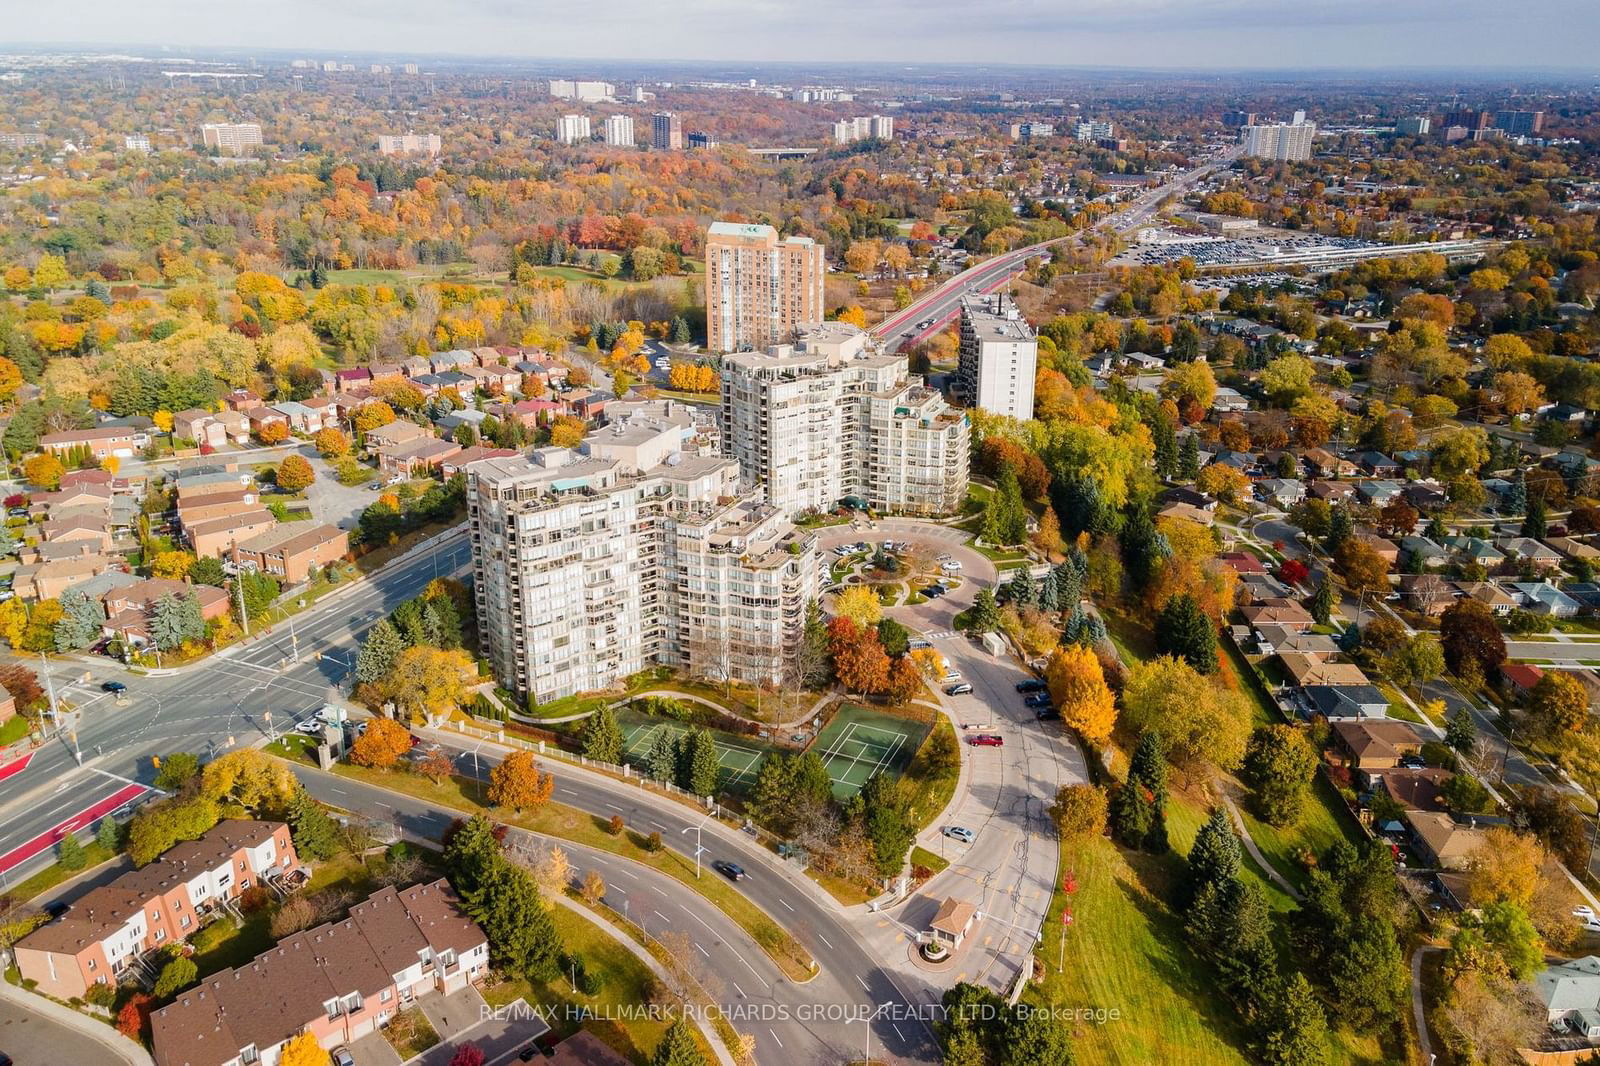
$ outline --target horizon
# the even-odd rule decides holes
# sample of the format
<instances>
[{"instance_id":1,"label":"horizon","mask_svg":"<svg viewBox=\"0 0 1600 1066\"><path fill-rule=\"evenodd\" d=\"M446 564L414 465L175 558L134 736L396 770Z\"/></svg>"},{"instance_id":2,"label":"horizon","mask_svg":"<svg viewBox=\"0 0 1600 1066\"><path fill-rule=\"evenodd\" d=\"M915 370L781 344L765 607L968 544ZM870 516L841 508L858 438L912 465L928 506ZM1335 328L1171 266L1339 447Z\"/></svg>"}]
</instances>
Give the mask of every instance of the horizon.
<instances>
[{"instance_id":1,"label":"horizon","mask_svg":"<svg viewBox=\"0 0 1600 1066\"><path fill-rule=\"evenodd\" d=\"M448 12L355 0L330 5L290 0L272 27L242 26L228 12L190 0L156 0L135 10L101 0L62 9L39 5L18 13L8 49L109 48L323 55L398 55L469 61L632 63L734 62L795 65L995 66L1050 69L1212 73L1428 71L1600 76L1591 41L1600 38L1600 8L1583 0L1547 0L1534 9L1509 10L1489 0L1414 0L1406 5L1360 0L1329 10L1290 11L1271 0L1068 0L1043 13L1024 0L1000 0L979 16L938 0L913 7L904 0L857 6L823 0L802 7L777 0L755 6L696 0L665 17L641 0L625 0L574 19L569 10L536 0L526 9L505 0L467 0ZM166 43L147 40L152 23L177 34ZM98 43L73 40L87 24L97 27ZM1094 65L1061 61L1094 55ZM429 42L426 51L408 47L415 39ZM318 26L313 35L295 28Z\"/></svg>"}]
</instances>

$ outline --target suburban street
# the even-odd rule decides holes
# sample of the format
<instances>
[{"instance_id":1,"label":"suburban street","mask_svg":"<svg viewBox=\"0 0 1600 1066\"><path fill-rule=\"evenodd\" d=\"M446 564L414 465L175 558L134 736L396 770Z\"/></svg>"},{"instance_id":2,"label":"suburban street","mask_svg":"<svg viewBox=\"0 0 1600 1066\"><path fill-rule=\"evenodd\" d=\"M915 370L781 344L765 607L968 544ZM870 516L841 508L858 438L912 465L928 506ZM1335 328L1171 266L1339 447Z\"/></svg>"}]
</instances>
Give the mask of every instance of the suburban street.
<instances>
[{"instance_id":1,"label":"suburban street","mask_svg":"<svg viewBox=\"0 0 1600 1066\"><path fill-rule=\"evenodd\" d=\"M273 732L280 734L335 695L367 627L438 575L464 573L471 556L465 533L456 531L428 541L422 550L371 578L330 594L326 601L214 657L175 671L138 675L105 658L78 657L52 662L48 671L60 701L74 705L62 734L33 752L25 766L0 780L0 884L11 883L50 861L54 844L69 829L80 831L105 814L149 799L156 771L150 757L186 750L210 758L232 747L247 746ZM99 686L108 679L127 683L127 706L121 706ZM18 660L42 672L39 659Z\"/></svg>"}]
</instances>

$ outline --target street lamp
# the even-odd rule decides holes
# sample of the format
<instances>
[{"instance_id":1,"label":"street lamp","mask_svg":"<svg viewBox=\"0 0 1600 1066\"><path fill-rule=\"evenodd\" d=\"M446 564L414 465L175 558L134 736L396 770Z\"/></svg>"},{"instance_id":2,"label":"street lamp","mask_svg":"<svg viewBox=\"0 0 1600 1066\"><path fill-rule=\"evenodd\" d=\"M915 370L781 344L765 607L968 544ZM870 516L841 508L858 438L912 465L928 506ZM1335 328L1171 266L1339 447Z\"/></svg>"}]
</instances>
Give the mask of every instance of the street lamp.
<instances>
[{"instance_id":1,"label":"street lamp","mask_svg":"<svg viewBox=\"0 0 1600 1066\"><path fill-rule=\"evenodd\" d=\"M863 1022L865 1031L865 1052L864 1063L870 1066L871 1058L870 1054L871 1042L871 1016L864 1016L862 1017L852 1017L848 1020L847 1024L858 1020Z\"/></svg>"},{"instance_id":2,"label":"street lamp","mask_svg":"<svg viewBox=\"0 0 1600 1066\"><path fill-rule=\"evenodd\" d=\"M701 829L710 815L707 815L701 822L693 826L687 827L681 830L681 834L685 834L692 830L696 833L695 859L696 863L696 875L697 879L701 877L701 854L703 850L701 843Z\"/></svg>"}]
</instances>

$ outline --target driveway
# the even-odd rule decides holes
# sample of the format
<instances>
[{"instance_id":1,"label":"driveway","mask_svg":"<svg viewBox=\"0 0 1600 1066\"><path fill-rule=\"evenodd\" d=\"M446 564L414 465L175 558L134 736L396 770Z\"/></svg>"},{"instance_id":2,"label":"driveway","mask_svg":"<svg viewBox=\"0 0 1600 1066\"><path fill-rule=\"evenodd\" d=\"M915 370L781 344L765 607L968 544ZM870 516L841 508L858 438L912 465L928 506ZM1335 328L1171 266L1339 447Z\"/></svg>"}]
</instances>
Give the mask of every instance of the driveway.
<instances>
[{"instance_id":1,"label":"driveway","mask_svg":"<svg viewBox=\"0 0 1600 1066\"><path fill-rule=\"evenodd\" d=\"M419 1007L440 1036L443 1042L448 1042L458 1035L476 1026L487 1018L489 1013L485 1000L477 989L470 986L447 996L427 995L419 997L417 1001Z\"/></svg>"},{"instance_id":2,"label":"driveway","mask_svg":"<svg viewBox=\"0 0 1600 1066\"><path fill-rule=\"evenodd\" d=\"M378 494L370 488L377 480L354 486L346 486L339 483L331 465L308 448L302 453L309 459L316 474L316 480L306 491L307 502L315 521L347 530L354 528L362 511L376 500Z\"/></svg>"},{"instance_id":3,"label":"driveway","mask_svg":"<svg viewBox=\"0 0 1600 1066\"><path fill-rule=\"evenodd\" d=\"M379 1030L351 1042L348 1046L356 1066L400 1066L402 1061L399 1054Z\"/></svg>"},{"instance_id":4,"label":"driveway","mask_svg":"<svg viewBox=\"0 0 1600 1066\"><path fill-rule=\"evenodd\" d=\"M442 1038L440 1043L412 1061L419 1066L448 1066L459 1048L466 1044L476 1045L484 1054L484 1063L495 1064L549 1031L549 1026L544 1019L527 1010L521 1001L495 1016L478 991L470 987L447 997L429 996L419 999L418 1004Z\"/></svg>"}]
</instances>

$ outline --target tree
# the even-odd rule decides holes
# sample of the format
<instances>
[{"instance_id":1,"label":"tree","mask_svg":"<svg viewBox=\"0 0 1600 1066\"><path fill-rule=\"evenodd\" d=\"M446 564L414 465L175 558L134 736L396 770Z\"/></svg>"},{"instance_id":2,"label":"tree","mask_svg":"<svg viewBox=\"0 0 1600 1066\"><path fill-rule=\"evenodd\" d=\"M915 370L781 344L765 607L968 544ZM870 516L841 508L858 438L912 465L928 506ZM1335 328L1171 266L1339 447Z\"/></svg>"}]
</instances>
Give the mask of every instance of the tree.
<instances>
[{"instance_id":1,"label":"tree","mask_svg":"<svg viewBox=\"0 0 1600 1066\"><path fill-rule=\"evenodd\" d=\"M1409 971L1402 958L1392 922L1375 916L1361 916L1354 919L1342 943L1336 946L1330 961L1329 980L1334 1007L1349 1024L1360 1030L1381 1025L1397 1017L1409 989Z\"/></svg>"},{"instance_id":2,"label":"tree","mask_svg":"<svg viewBox=\"0 0 1600 1066\"><path fill-rule=\"evenodd\" d=\"M999 608L992 591L986 588L978 591L973 606L967 614L967 629L980 634L994 631L999 628L1000 622Z\"/></svg>"},{"instance_id":3,"label":"tree","mask_svg":"<svg viewBox=\"0 0 1600 1066\"><path fill-rule=\"evenodd\" d=\"M518 812L540 809L553 795L554 779L550 774L540 771L531 752L518 750L507 755L491 770L488 793L489 802L496 806L509 807Z\"/></svg>"},{"instance_id":4,"label":"tree","mask_svg":"<svg viewBox=\"0 0 1600 1066\"><path fill-rule=\"evenodd\" d=\"M1102 835L1106 829L1108 814L1108 800L1104 790L1092 784L1060 786L1049 813L1060 837L1064 840L1086 839Z\"/></svg>"},{"instance_id":5,"label":"tree","mask_svg":"<svg viewBox=\"0 0 1600 1066\"><path fill-rule=\"evenodd\" d=\"M1166 749L1161 735L1153 730L1142 735L1131 760L1127 778L1110 805L1111 824L1114 835L1126 845L1155 853L1164 853L1168 847L1165 813L1167 796L1166 781Z\"/></svg>"},{"instance_id":6,"label":"tree","mask_svg":"<svg viewBox=\"0 0 1600 1066\"><path fill-rule=\"evenodd\" d=\"M1473 752L1477 741L1477 729L1471 714L1465 707L1448 719L1444 741L1446 745L1459 754L1465 756Z\"/></svg>"},{"instance_id":7,"label":"tree","mask_svg":"<svg viewBox=\"0 0 1600 1066\"><path fill-rule=\"evenodd\" d=\"M377 687L379 697L407 710L415 718L448 715L459 708L464 696L464 679L476 673L471 658L460 649L445 650L429 646L416 646L403 651L390 672Z\"/></svg>"},{"instance_id":8,"label":"tree","mask_svg":"<svg viewBox=\"0 0 1600 1066\"><path fill-rule=\"evenodd\" d=\"M1491 610L1484 604L1469 597L1459 599L1440 615L1440 640L1446 662L1452 673L1459 675L1471 664L1481 679L1492 676L1506 659L1505 643Z\"/></svg>"},{"instance_id":9,"label":"tree","mask_svg":"<svg viewBox=\"0 0 1600 1066\"><path fill-rule=\"evenodd\" d=\"M1181 481L1194 482L1198 479L1200 471L1198 434L1190 432L1184 436L1179 453L1178 475Z\"/></svg>"},{"instance_id":10,"label":"tree","mask_svg":"<svg viewBox=\"0 0 1600 1066\"><path fill-rule=\"evenodd\" d=\"M287 817L296 851L303 858L315 861L325 861L334 857L340 850L337 824L324 808L303 789L299 788L293 793L288 806Z\"/></svg>"},{"instance_id":11,"label":"tree","mask_svg":"<svg viewBox=\"0 0 1600 1066\"><path fill-rule=\"evenodd\" d=\"M1331 624L1332 610L1335 603L1335 594L1331 577L1325 576L1318 586L1311 600L1309 611L1317 623L1326 626Z\"/></svg>"},{"instance_id":12,"label":"tree","mask_svg":"<svg viewBox=\"0 0 1600 1066\"><path fill-rule=\"evenodd\" d=\"M1074 1059L1071 1046L1069 1027L1051 1010L1014 1011L1006 1019L1004 1027L1004 1045L997 1066L1072 1066Z\"/></svg>"},{"instance_id":13,"label":"tree","mask_svg":"<svg viewBox=\"0 0 1600 1066\"><path fill-rule=\"evenodd\" d=\"M1305 356L1290 354L1273 359L1260 371L1259 382L1269 398L1276 406L1289 407L1300 397L1311 393L1315 378L1315 366Z\"/></svg>"},{"instance_id":14,"label":"tree","mask_svg":"<svg viewBox=\"0 0 1600 1066\"><path fill-rule=\"evenodd\" d=\"M719 759L715 741L708 729L699 728L693 730L684 737L684 752L680 762L685 768L680 785L693 794L699 796L710 796L715 793L718 781Z\"/></svg>"},{"instance_id":15,"label":"tree","mask_svg":"<svg viewBox=\"0 0 1600 1066\"><path fill-rule=\"evenodd\" d=\"M1122 693L1123 722L1138 735L1155 730L1163 737L1163 750L1176 764L1188 766L1206 762L1227 770L1238 766L1245 752L1250 729L1250 714L1238 694L1221 690L1182 659L1164 655L1136 664L1130 672Z\"/></svg>"},{"instance_id":16,"label":"tree","mask_svg":"<svg viewBox=\"0 0 1600 1066\"><path fill-rule=\"evenodd\" d=\"M315 480L315 472L308 460L297 454L290 454L281 461L276 471L276 483L279 488L287 492L299 492L310 486Z\"/></svg>"},{"instance_id":17,"label":"tree","mask_svg":"<svg viewBox=\"0 0 1600 1066\"><path fill-rule=\"evenodd\" d=\"M89 598L82 590L70 589L61 595L62 616L55 626L54 639L56 651L67 652L87 647L99 640L106 618L105 612L99 600Z\"/></svg>"},{"instance_id":18,"label":"tree","mask_svg":"<svg viewBox=\"0 0 1600 1066\"><path fill-rule=\"evenodd\" d=\"M106 816L100 820L96 828L95 841L101 848L110 853L114 854L120 851L122 842L122 829L118 822L112 816Z\"/></svg>"},{"instance_id":19,"label":"tree","mask_svg":"<svg viewBox=\"0 0 1600 1066\"><path fill-rule=\"evenodd\" d=\"M905 654L891 659L883 694L891 702L897 704L908 703L923 693L924 689L921 674L915 661Z\"/></svg>"},{"instance_id":20,"label":"tree","mask_svg":"<svg viewBox=\"0 0 1600 1066\"><path fill-rule=\"evenodd\" d=\"M82 844L78 839L75 832L69 831L59 842L57 855L58 863L64 870L75 871L83 869L87 863L87 857Z\"/></svg>"},{"instance_id":21,"label":"tree","mask_svg":"<svg viewBox=\"0 0 1600 1066\"><path fill-rule=\"evenodd\" d=\"M1007 546L1023 544L1027 538L1027 513L1015 471L1009 466L1002 470L996 480L996 487L986 506L982 538L991 546Z\"/></svg>"},{"instance_id":22,"label":"tree","mask_svg":"<svg viewBox=\"0 0 1600 1066\"><path fill-rule=\"evenodd\" d=\"M64 465L52 453L45 453L28 458L23 464L23 474L30 483L52 492L57 490L66 471Z\"/></svg>"},{"instance_id":23,"label":"tree","mask_svg":"<svg viewBox=\"0 0 1600 1066\"><path fill-rule=\"evenodd\" d=\"M197 754L185 752L175 752L162 757L160 767L154 781L155 787L163 791L173 793L181 791L192 781L196 780L200 772L200 762Z\"/></svg>"},{"instance_id":24,"label":"tree","mask_svg":"<svg viewBox=\"0 0 1600 1066\"><path fill-rule=\"evenodd\" d=\"M664 782L675 782L676 774L677 752L673 732L666 730L661 730L657 732L651 748L646 757L646 769L652 778ZM763 769L774 761L769 758L763 765Z\"/></svg>"},{"instance_id":25,"label":"tree","mask_svg":"<svg viewBox=\"0 0 1600 1066\"><path fill-rule=\"evenodd\" d=\"M195 556L184 550L167 550L159 553L151 560L150 565L152 576L169 580L180 580L187 575L189 568L196 560Z\"/></svg>"},{"instance_id":26,"label":"tree","mask_svg":"<svg viewBox=\"0 0 1600 1066\"><path fill-rule=\"evenodd\" d=\"M832 620L828 626L830 650L833 658L835 673L840 683L849 691L871 694L883 691L888 681L890 664L874 629L862 629L848 618L839 617Z\"/></svg>"},{"instance_id":27,"label":"tree","mask_svg":"<svg viewBox=\"0 0 1600 1066\"><path fill-rule=\"evenodd\" d=\"M212 556L196 558L190 565L186 574L192 582L220 588L226 584L227 578L220 559Z\"/></svg>"},{"instance_id":28,"label":"tree","mask_svg":"<svg viewBox=\"0 0 1600 1066\"><path fill-rule=\"evenodd\" d=\"M881 603L876 593L869 586L857 585L845 589L835 600L835 617L848 619L859 628L864 630L877 625L882 615Z\"/></svg>"},{"instance_id":29,"label":"tree","mask_svg":"<svg viewBox=\"0 0 1600 1066\"><path fill-rule=\"evenodd\" d=\"M158 599L153 608L150 628L151 636L158 648L165 651L178 647L187 641L198 641L206 636L206 627L197 599L191 594L176 596L169 593Z\"/></svg>"},{"instance_id":30,"label":"tree","mask_svg":"<svg viewBox=\"0 0 1600 1066\"><path fill-rule=\"evenodd\" d=\"M1335 552L1335 562L1351 590L1359 595L1365 592L1387 590L1389 586L1388 578L1389 564L1368 544L1352 539L1346 539Z\"/></svg>"},{"instance_id":31,"label":"tree","mask_svg":"<svg viewBox=\"0 0 1600 1066\"><path fill-rule=\"evenodd\" d=\"M350 761L360 766L385 770L392 768L411 750L413 738L409 731L399 722L389 718L375 717L368 720L366 728L350 746Z\"/></svg>"},{"instance_id":32,"label":"tree","mask_svg":"<svg viewBox=\"0 0 1600 1066\"><path fill-rule=\"evenodd\" d=\"M1160 652L1181 658L1201 673L1208 674L1216 671L1218 662L1216 628L1192 595L1182 593L1169 599L1162 611L1157 626L1157 645Z\"/></svg>"},{"instance_id":33,"label":"tree","mask_svg":"<svg viewBox=\"0 0 1600 1066\"><path fill-rule=\"evenodd\" d=\"M1057 649L1047 664L1046 677L1052 698L1066 725L1075 730L1090 744L1101 747L1109 740L1116 718L1115 699L1105 681L1098 658L1092 649L1079 644L1068 644Z\"/></svg>"},{"instance_id":34,"label":"tree","mask_svg":"<svg viewBox=\"0 0 1600 1066\"><path fill-rule=\"evenodd\" d=\"M865 783L857 797L865 832L873 847L877 872L885 878L900 871L918 829L908 815L894 778L877 772Z\"/></svg>"},{"instance_id":35,"label":"tree","mask_svg":"<svg viewBox=\"0 0 1600 1066\"><path fill-rule=\"evenodd\" d=\"M400 655L405 649L405 642L388 618L382 618L375 623L369 631L357 656L354 669L355 679L361 683L369 683L378 681L387 675Z\"/></svg>"},{"instance_id":36,"label":"tree","mask_svg":"<svg viewBox=\"0 0 1600 1066\"><path fill-rule=\"evenodd\" d=\"M1548 525L1546 507L1544 496L1531 496L1528 501L1520 532L1523 537L1535 539L1542 539L1548 534Z\"/></svg>"},{"instance_id":37,"label":"tree","mask_svg":"<svg viewBox=\"0 0 1600 1066\"><path fill-rule=\"evenodd\" d=\"M457 1046L456 1050L449 1062L449 1066L484 1066L486 1056L482 1049L475 1043L466 1043Z\"/></svg>"},{"instance_id":38,"label":"tree","mask_svg":"<svg viewBox=\"0 0 1600 1066\"><path fill-rule=\"evenodd\" d=\"M1237 878L1241 863L1241 845L1226 811L1222 806L1213 807L1207 820L1198 831L1188 856L1187 871L1183 887L1185 907L1192 906L1207 886L1223 886Z\"/></svg>"},{"instance_id":39,"label":"tree","mask_svg":"<svg viewBox=\"0 0 1600 1066\"><path fill-rule=\"evenodd\" d=\"M51 291L71 280L64 259L59 255L47 254L41 256L34 267L32 281L34 287Z\"/></svg>"},{"instance_id":40,"label":"tree","mask_svg":"<svg viewBox=\"0 0 1600 1066\"><path fill-rule=\"evenodd\" d=\"M196 964L189 958L180 954L166 962L160 971L152 991L157 1000L168 999L195 981L198 975Z\"/></svg>"},{"instance_id":41,"label":"tree","mask_svg":"<svg viewBox=\"0 0 1600 1066\"><path fill-rule=\"evenodd\" d=\"M1330 1059L1328 1026L1322 1006L1304 975L1295 972L1270 999L1270 1005L1264 1013L1266 1030L1260 1051L1261 1059L1269 1066L1326 1066Z\"/></svg>"},{"instance_id":42,"label":"tree","mask_svg":"<svg viewBox=\"0 0 1600 1066\"><path fill-rule=\"evenodd\" d=\"M312 438L313 445L321 456L325 459L337 459L346 456L350 449L350 442L343 432L336 428L328 427L318 431Z\"/></svg>"},{"instance_id":43,"label":"tree","mask_svg":"<svg viewBox=\"0 0 1600 1066\"><path fill-rule=\"evenodd\" d=\"M1530 980L1544 965L1542 940L1524 908L1510 901L1496 901L1481 908L1479 922L1484 939L1500 958L1510 975L1520 981Z\"/></svg>"},{"instance_id":44,"label":"tree","mask_svg":"<svg viewBox=\"0 0 1600 1066\"><path fill-rule=\"evenodd\" d=\"M1589 716L1588 695L1584 685L1572 675L1563 671L1549 670L1542 675L1530 693L1529 702L1530 716L1547 735L1557 735L1577 732L1586 724Z\"/></svg>"},{"instance_id":45,"label":"tree","mask_svg":"<svg viewBox=\"0 0 1600 1066\"><path fill-rule=\"evenodd\" d=\"M593 713L585 725L582 736L582 748L584 756L603 762L617 764L622 762L623 736L614 714L609 706L602 706Z\"/></svg>"},{"instance_id":46,"label":"tree","mask_svg":"<svg viewBox=\"0 0 1600 1066\"><path fill-rule=\"evenodd\" d=\"M1531 905L1540 886L1541 872L1546 860L1545 850L1532 835L1503 826L1492 826L1485 830L1482 844L1467 858L1466 871L1472 899L1483 902L1509 902L1525 909ZM1454 780L1467 776L1459 775Z\"/></svg>"},{"instance_id":47,"label":"tree","mask_svg":"<svg viewBox=\"0 0 1600 1066\"><path fill-rule=\"evenodd\" d=\"M680 1015L669 1027L651 1056L650 1066L708 1066L696 1043L686 1019Z\"/></svg>"},{"instance_id":48,"label":"tree","mask_svg":"<svg viewBox=\"0 0 1600 1066\"><path fill-rule=\"evenodd\" d=\"M135 992L118 1013L116 1023L117 1030L128 1039L137 1042L144 1040L149 1034L149 1019L154 998L142 992ZM279 1062L285 1066L298 1066L283 1056ZM288 1050L286 1045L285 1056Z\"/></svg>"},{"instance_id":49,"label":"tree","mask_svg":"<svg viewBox=\"0 0 1600 1066\"><path fill-rule=\"evenodd\" d=\"M1244 776L1252 788L1254 805L1265 822L1278 827L1290 826L1298 822L1317 767L1317 754L1301 730L1293 725L1260 726L1252 735L1243 766Z\"/></svg>"}]
</instances>

